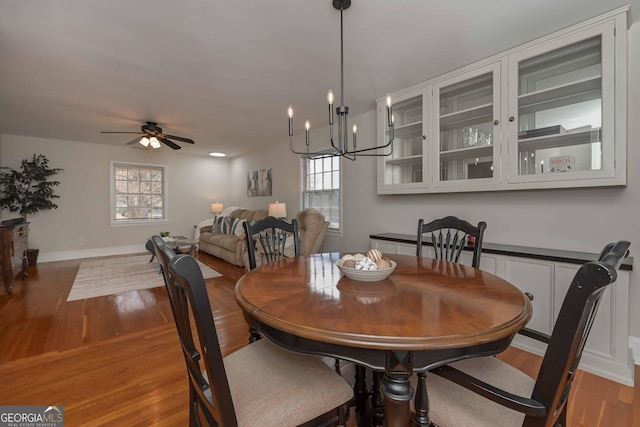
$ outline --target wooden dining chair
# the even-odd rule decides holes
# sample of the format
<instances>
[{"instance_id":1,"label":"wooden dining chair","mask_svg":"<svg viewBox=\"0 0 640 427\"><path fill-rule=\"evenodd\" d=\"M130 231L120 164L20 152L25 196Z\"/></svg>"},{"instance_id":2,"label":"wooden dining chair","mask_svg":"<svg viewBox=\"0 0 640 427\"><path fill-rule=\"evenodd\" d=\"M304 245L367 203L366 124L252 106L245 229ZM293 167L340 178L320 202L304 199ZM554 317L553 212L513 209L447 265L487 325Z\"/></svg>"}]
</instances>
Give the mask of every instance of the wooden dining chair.
<instances>
[{"instance_id":1,"label":"wooden dining chair","mask_svg":"<svg viewBox=\"0 0 640 427\"><path fill-rule=\"evenodd\" d=\"M446 216L446 217L434 220L424 225L424 219L419 219L418 224L416 254L418 257L422 256L423 240L425 234L429 236L433 246L435 258L457 263L459 263L463 249L467 246L473 246L473 256L471 266L475 268L479 268L484 234L487 224L483 221L479 222L477 227L464 220L462 220L454 216ZM418 404L418 400L426 398L426 373L422 372L417 374L418 382L416 388L416 407L424 407L425 403Z\"/></svg>"},{"instance_id":2,"label":"wooden dining chair","mask_svg":"<svg viewBox=\"0 0 640 427\"><path fill-rule=\"evenodd\" d=\"M277 261L286 257L286 255L296 256L300 256L300 243L297 219L292 219L291 224L285 221L268 215L266 218L252 222L247 221L243 224L245 231L246 243L248 259L248 270L254 270L258 264L257 258L260 257L260 265ZM249 342L253 342L260 339L260 334L254 327L250 325L249 330Z\"/></svg>"},{"instance_id":3,"label":"wooden dining chair","mask_svg":"<svg viewBox=\"0 0 640 427\"><path fill-rule=\"evenodd\" d=\"M253 222L246 221L244 225L249 264L249 270L256 268L257 263L256 258L259 253L262 258L262 263L270 263L276 261L285 257L285 253L288 248L292 247L292 256L300 256L300 241L299 236L298 223L296 219L292 219L291 223L271 216L269 216L263 219Z\"/></svg>"},{"instance_id":4,"label":"wooden dining chair","mask_svg":"<svg viewBox=\"0 0 640 427\"><path fill-rule=\"evenodd\" d=\"M324 426L334 424L344 427L348 414L347 409L353 393L349 385L319 358L292 352L281 348L266 339L259 340L244 347L223 358L204 279L197 261L189 255L177 255L169 263L171 294L176 298L174 314L180 317L176 322L180 330L179 334L185 357L197 354L197 357L190 357L187 366L189 381L195 396L191 401L190 413L195 417L190 425L226 427L245 426ZM197 335L193 336L189 318L190 313L194 318Z\"/></svg>"},{"instance_id":5,"label":"wooden dining chair","mask_svg":"<svg viewBox=\"0 0 640 427\"><path fill-rule=\"evenodd\" d=\"M569 288L550 336L538 333L548 345L536 380L495 357L473 358L456 362L435 369L428 374L428 402L430 420L440 425L481 426L522 426L531 427L566 426L567 404L573 380L602 296L608 285L616 281L618 268L621 262L628 254L629 242L621 241L606 246L598 261L589 262L579 268Z\"/></svg>"},{"instance_id":6,"label":"wooden dining chair","mask_svg":"<svg viewBox=\"0 0 640 427\"><path fill-rule=\"evenodd\" d=\"M435 220L425 224L423 218L418 221L416 256L422 256L422 245L425 233L429 235L434 249L435 258L458 263L465 246L473 246L473 252L472 267L479 268L484 232L487 226L486 222L480 221L477 227L469 223L454 216L449 216Z\"/></svg>"},{"instance_id":7,"label":"wooden dining chair","mask_svg":"<svg viewBox=\"0 0 640 427\"><path fill-rule=\"evenodd\" d=\"M201 357L197 347L193 340L188 314L184 312L184 301L181 302L182 295L178 293L176 288L173 284L169 271L169 263L176 255L174 251L166 245L163 239L158 235L153 235L150 240L154 248L154 252L158 259L168 295L170 304L180 341L182 350L186 365L188 371L198 371L200 367L199 361ZM198 420L196 411L198 407L197 402L198 395L192 381L189 381L189 427L198 427Z\"/></svg>"}]
</instances>

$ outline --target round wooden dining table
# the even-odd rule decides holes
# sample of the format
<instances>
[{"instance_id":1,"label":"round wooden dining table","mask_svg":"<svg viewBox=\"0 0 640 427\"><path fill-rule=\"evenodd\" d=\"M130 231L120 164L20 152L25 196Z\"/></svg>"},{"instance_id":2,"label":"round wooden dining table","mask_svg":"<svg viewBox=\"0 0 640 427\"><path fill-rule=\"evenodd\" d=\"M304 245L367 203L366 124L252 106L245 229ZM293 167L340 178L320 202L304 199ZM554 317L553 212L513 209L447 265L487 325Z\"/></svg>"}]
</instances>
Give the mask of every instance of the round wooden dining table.
<instances>
[{"instance_id":1,"label":"round wooden dining table","mask_svg":"<svg viewBox=\"0 0 640 427\"><path fill-rule=\"evenodd\" d=\"M278 345L297 352L327 356L350 361L383 374L379 385L386 427L406 426L410 419L410 402L414 392L409 380L413 372L421 373L450 362L464 358L496 354L507 348L513 337L531 318L532 308L528 298L516 287L495 275L467 266L436 259L394 254L385 255L398 264L389 278L375 282L361 282L345 278L336 265L342 253L325 253L284 259L252 270L240 278L235 287L235 297L251 326ZM422 425L431 425L428 419L428 400L416 398L416 412L423 415L412 420Z\"/></svg>"}]
</instances>

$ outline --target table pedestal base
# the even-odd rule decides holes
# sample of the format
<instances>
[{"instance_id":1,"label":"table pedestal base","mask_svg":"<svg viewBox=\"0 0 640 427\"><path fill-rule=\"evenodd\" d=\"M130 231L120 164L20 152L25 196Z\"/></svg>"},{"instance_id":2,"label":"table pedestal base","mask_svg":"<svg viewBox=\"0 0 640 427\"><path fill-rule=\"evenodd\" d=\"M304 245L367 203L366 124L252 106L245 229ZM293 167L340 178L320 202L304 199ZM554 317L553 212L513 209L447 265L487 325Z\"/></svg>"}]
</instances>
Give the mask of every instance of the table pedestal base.
<instances>
[{"instance_id":1,"label":"table pedestal base","mask_svg":"<svg viewBox=\"0 0 640 427\"><path fill-rule=\"evenodd\" d=\"M384 411L385 422L387 427L407 427L410 417L410 402L413 395L413 391L408 377L392 377L387 374L384 374L380 385L380 389L383 399L382 403Z\"/></svg>"}]
</instances>

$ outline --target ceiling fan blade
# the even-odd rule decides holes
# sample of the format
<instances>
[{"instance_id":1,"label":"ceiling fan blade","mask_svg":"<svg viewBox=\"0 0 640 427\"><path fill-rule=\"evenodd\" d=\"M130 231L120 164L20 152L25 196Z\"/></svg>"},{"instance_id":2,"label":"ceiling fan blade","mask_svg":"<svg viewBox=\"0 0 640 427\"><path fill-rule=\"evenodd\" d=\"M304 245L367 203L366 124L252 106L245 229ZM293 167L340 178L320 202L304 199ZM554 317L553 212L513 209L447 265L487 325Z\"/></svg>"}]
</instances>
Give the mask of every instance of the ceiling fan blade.
<instances>
[{"instance_id":1,"label":"ceiling fan blade","mask_svg":"<svg viewBox=\"0 0 640 427\"><path fill-rule=\"evenodd\" d=\"M125 145L132 145L139 142L141 138L139 137L137 137L132 140L126 143Z\"/></svg>"},{"instance_id":2,"label":"ceiling fan blade","mask_svg":"<svg viewBox=\"0 0 640 427\"><path fill-rule=\"evenodd\" d=\"M172 135L165 134L165 137L177 140L183 142L193 144L195 144L195 142L191 139L186 138Z\"/></svg>"},{"instance_id":3,"label":"ceiling fan blade","mask_svg":"<svg viewBox=\"0 0 640 427\"><path fill-rule=\"evenodd\" d=\"M99 133L108 134L138 134L142 135L144 133L140 132L129 132L111 131L102 131Z\"/></svg>"},{"instance_id":4,"label":"ceiling fan blade","mask_svg":"<svg viewBox=\"0 0 640 427\"><path fill-rule=\"evenodd\" d=\"M168 139L166 137L158 136L158 140L160 141L171 148L175 150L181 149L181 147Z\"/></svg>"}]
</instances>

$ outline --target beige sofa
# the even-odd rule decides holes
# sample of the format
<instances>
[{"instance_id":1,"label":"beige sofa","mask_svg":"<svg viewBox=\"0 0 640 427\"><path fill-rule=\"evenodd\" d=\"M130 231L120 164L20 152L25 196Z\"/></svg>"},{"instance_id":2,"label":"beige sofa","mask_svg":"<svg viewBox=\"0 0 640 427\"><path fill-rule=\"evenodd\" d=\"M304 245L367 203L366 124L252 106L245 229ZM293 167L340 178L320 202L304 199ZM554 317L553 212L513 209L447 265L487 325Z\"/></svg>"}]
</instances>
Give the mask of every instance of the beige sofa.
<instances>
[{"instance_id":1,"label":"beige sofa","mask_svg":"<svg viewBox=\"0 0 640 427\"><path fill-rule=\"evenodd\" d=\"M302 255L307 255L315 253L319 251L325 237L329 224L321 213L314 209L306 209L299 212L296 216L298 223L300 243L300 251ZM256 248L256 268L264 263L264 254L259 244ZM246 249L246 239L242 249L244 269L248 269L249 264L248 257L248 253ZM294 256L294 251L292 246L285 248L285 256Z\"/></svg>"},{"instance_id":2,"label":"beige sofa","mask_svg":"<svg viewBox=\"0 0 640 427\"><path fill-rule=\"evenodd\" d=\"M216 233L213 228L217 225L201 227L198 242L199 250L220 258L232 264L239 266L244 266L244 260L243 253L246 249L244 229L240 221L238 221L234 234L228 233ZM260 210L254 211L243 209L237 209L228 216L233 220L246 220L252 221L265 218L269 213L265 210Z\"/></svg>"}]
</instances>

